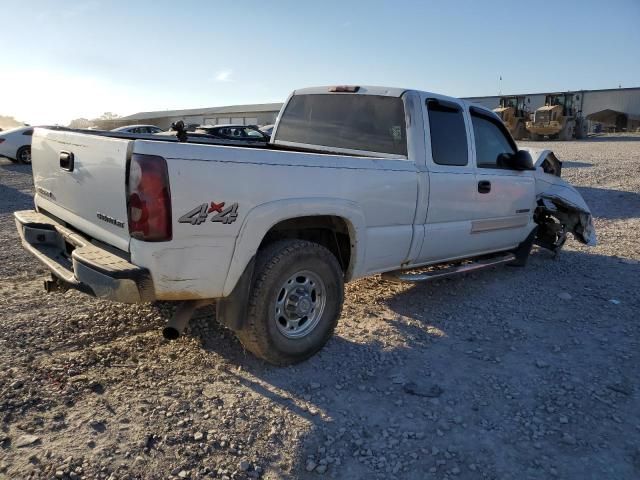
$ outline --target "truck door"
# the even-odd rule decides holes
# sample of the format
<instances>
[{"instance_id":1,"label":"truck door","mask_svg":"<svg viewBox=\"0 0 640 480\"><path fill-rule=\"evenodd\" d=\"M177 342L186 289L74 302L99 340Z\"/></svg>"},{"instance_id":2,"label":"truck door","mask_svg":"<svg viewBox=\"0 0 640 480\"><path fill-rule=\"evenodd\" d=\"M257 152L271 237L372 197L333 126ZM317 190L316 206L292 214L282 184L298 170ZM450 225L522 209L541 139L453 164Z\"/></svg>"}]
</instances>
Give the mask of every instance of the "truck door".
<instances>
[{"instance_id":1,"label":"truck door","mask_svg":"<svg viewBox=\"0 0 640 480\"><path fill-rule=\"evenodd\" d=\"M522 242L533 228L533 211L535 207L535 182L531 171L516 171L501 165L498 159L501 153L516 153L517 147L501 122L491 114L475 107L471 107L469 112L473 129L473 149L476 167L476 178L477 182L475 214L471 231L474 238L474 248L478 251L483 251L512 248Z\"/></svg>"},{"instance_id":2,"label":"truck door","mask_svg":"<svg viewBox=\"0 0 640 480\"><path fill-rule=\"evenodd\" d=\"M477 185L474 167L470 153L470 129L466 129L463 105L453 100L434 97L425 99L426 165L429 171L429 201L426 220L424 241L416 263L426 263L457 258L467 255L472 242L471 227L474 217Z\"/></svg>"}]
</instances>

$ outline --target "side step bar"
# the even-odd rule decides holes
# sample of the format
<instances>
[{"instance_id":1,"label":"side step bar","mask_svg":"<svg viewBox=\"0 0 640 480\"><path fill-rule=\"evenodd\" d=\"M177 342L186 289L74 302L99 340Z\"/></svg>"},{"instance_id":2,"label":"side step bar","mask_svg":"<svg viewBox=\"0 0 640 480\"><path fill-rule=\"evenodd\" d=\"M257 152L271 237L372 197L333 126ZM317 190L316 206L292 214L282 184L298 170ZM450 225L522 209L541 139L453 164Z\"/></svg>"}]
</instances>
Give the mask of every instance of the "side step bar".
<instances>
[{"instance_id":1,"label":"side step bar","mask_svg":"<svg viewBox=\"0 0 640 480\"><path fill-rule=\"evenodd\" d=\"M512 262L517 258L513 253L509 253L473 261L472 262L437 270L434 270L422 273L410 273L410 270L399 270L383 273L382 279L398 283L407 282L413 283L418 282L424 282L436 280L460 274L473 272L498 265Z\"/></svg>"}]
</instances>

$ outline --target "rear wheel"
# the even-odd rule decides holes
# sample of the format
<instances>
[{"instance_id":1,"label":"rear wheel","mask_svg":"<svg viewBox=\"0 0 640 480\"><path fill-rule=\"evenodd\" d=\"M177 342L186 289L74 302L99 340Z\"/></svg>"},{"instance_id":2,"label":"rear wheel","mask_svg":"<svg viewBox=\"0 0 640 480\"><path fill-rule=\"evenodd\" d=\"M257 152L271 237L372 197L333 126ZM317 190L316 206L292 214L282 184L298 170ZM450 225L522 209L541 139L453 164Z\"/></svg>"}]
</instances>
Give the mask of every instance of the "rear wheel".
<instances>
[{"instance_id":1,"label":"rear wheel","mask_svg":"<svg viewBox=\"0 0 640 480\"><path fill-rule=\"evenodd\" d=\"M16 158L17 162L23 164L31 164L31 147L29 146L24 146L17 150Z\"/></svg>"},{"instance_id":2,"label":"rear wheel","mask_svg":"<svg viewBox=\"0 0 640 480\"><path fill-rule=\"evenodd\" d=\"M344 296L343 273L337 260L331 252L319 244L301 240L282 240L269 245L258 254L252 288L250 293L246 325L236 334L246 349L264 360L277 365L288 365L305 360L321 349L332 335L340 315Z\"/></svg>"},{"instance_id":3,"label":"rear wheel","mask_svg":"<svg viewBox=\"0 0 640 480\"><path fill-rule=\"evenodd\" d=\"M587 126L586 122L583 118L579 118L576 120L575 131L575 138L578 139L583 139L587 137Z\"/></svg>"}]
</instances>

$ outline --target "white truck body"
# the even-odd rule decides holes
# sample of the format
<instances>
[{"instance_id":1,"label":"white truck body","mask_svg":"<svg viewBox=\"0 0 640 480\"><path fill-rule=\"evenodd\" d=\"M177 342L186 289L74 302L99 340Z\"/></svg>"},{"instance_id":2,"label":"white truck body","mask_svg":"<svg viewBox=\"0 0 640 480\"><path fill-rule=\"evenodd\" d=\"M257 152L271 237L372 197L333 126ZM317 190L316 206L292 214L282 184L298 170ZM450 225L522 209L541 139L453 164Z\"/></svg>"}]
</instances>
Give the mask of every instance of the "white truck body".
<instances>
[{"instance_id":1,"label":"white truck body","mask_svg":"<svg viewBox=\"0 0 640 480\"><path fill-rule=\"evenodd\" d=\"M293 92L280 113L268 148L253 148L121 138L68 131L37 129L33 135L32 152L36 210L88 238L94 248L101 248L148 272L153 292L130 301L212 299L230 295L271 229L286 220L321 216L340 219L346 226L350 251L344 268L346 281L368 275L514 250L537 228L535 213L547 191L550 199L564 196L573 209L573 233L581 242L595 243L589 210L579 194L556 174L545 172L541 165L550 151L534 152L537 167L527 170L482 167L477 164L478 132L474 132L474 119L501 122L492 112L464 101L426 92L376 87L359 87L357 92L329 92L326 86ZM291 100L307 95L391 97L401 99L406 125L393 133L394 141L406 131L406 154L311 144L278 135ZM152 243L131 237L128 229L127 177L131 157L135 154L162 157L166 162L170 191L171 239ZM429 102L463 115L467 165L447 165L435 162L431 137L437 126L430 124ZM189 223L188 213L207 204L206 221ZM75 164L71 172L62 168L59 159L62 152L73 152ZM107 288L99 295L94 288L93 294L122 301ZM237 208L214 222L211 218L236 204ZM18 219L19 230L28 221ZM489 185L490 191L480 192L481 187Z\"/></svg>"}]
</instances>

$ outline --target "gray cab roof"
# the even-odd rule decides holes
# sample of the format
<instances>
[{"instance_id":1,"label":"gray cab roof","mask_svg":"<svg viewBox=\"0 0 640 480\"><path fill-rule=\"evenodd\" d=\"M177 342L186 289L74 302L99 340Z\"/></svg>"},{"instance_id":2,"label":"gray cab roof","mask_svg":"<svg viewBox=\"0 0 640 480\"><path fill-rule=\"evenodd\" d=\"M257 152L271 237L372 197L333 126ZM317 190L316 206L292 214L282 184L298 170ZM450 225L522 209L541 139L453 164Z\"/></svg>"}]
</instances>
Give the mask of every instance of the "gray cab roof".
<instances>
[{"instance_id":1,"label":"gray cab roof","mask_svg":"<svg viewBox=\"0 0 640 480\"><path fill-rule=\"evenodd\" d=\"M404 88L376 86L358 85L359 89L357 92L330 92L329 89L337 86L335 85L326 85L328 86L307 87L309 88L298 89L293 92L294 95L317 94L348 94L369 95L386 96L399 97L408 90ZM357 86L355 85L343 85L346 86Z\"/></svg>"},{"instance_id":2,"label":"gray cab roof","mask_svg":"<svg viewBox=\"0 0 640 480\"><path fill-rule=\"evenodd\" d=\"M296 90L291 95L320 94L346 94L388 96L395 97L399 97L408 92L414 92L422 96L428 97L432 95L437 98L459 102L468 107L472 106L487 112L494 114L492 110L480 104L463 99L421 90L396 87L373 86L365 85L339 85L342 86L355 86L359 87L358 92L330 92L329 89L338 85L327 85L325 86L310 87Z\"/></svg>"}]
</instances>

